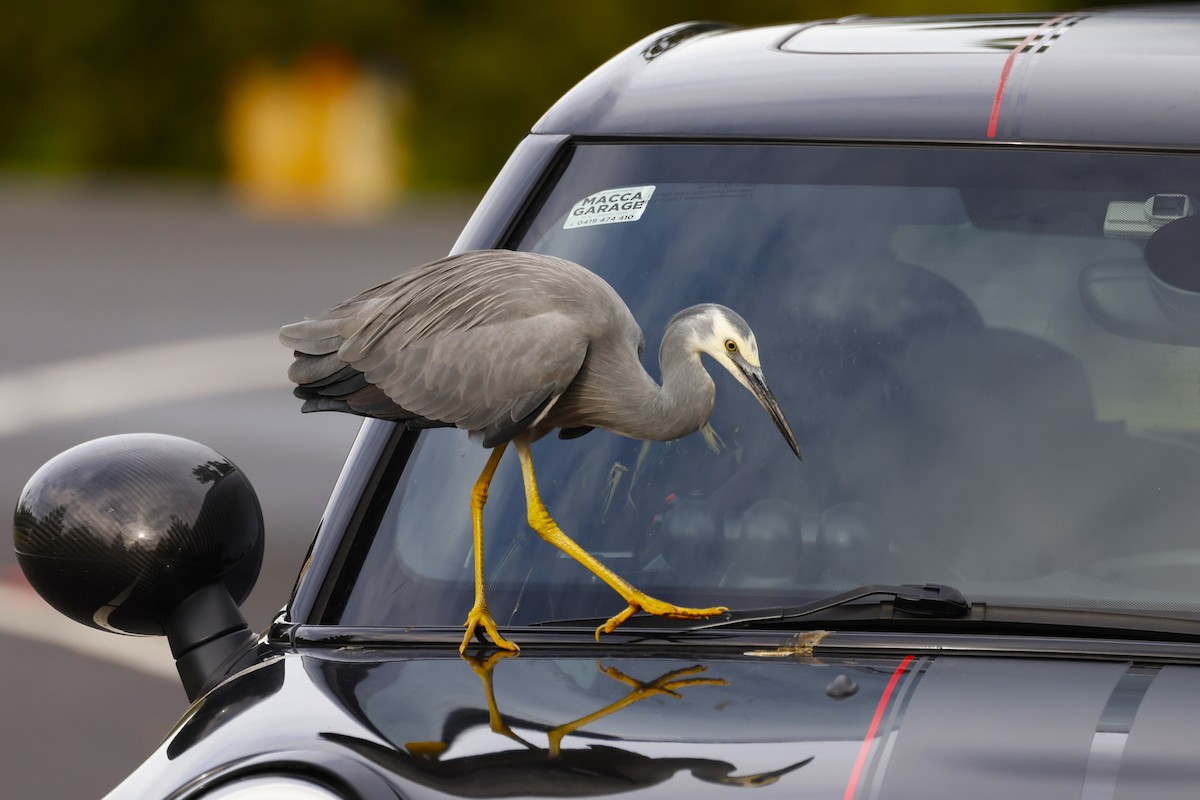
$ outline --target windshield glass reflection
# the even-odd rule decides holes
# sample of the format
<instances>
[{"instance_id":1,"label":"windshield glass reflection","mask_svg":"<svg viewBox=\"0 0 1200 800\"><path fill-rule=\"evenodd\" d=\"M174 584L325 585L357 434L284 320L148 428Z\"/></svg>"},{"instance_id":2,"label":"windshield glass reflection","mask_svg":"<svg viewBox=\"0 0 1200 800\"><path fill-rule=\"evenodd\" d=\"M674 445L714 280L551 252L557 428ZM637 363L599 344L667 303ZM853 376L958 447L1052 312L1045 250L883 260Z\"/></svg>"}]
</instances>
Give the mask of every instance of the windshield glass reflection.
<instances>
[{"instance_id":1,"label":"windshield glass reflection","mask_svg":"<svg viewBox=\"0 0 1200 800\"><path fill-rule=\"evenodd\" d=\"M1196 547L1200 362L1200 323L1189 320L1189 293L1154 278L1145 251L1153 233L1182 229L1200 190L1200 172L1184 157L1015 150L666 144L580 146L515 245L582 263L613 283L646 333L646 365L654 376L661 332L676 310L702 301L728 304L754 326L766 376L795 432L805 459L798 463L761 407L722 370L708 366L717 386L712 442L697 434L671 443L642 443L597 430L571 442L548 437L533 446L543 499L563 530L642 590L683 605L786 605L864 583L947 582L976 600L1192 613L1199 608L1200 548ZM459 624L471 602L470 489L488 454L458 430L424 432L340 615L341 624ZM620 601L528 528L516 458L500 463L485 516L490 604L500 625L613 614ZM612 203L579 226L576 211L599 194Z\"/></svg>"}]
</instances>

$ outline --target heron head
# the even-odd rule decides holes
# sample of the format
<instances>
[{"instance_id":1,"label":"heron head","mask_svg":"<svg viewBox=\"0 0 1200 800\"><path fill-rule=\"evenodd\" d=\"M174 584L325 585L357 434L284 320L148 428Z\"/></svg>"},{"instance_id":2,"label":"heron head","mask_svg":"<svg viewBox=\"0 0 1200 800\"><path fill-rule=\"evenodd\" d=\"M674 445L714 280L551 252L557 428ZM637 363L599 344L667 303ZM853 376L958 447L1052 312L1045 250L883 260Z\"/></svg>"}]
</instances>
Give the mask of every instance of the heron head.
<instances>
[{"instance_id":1,"label":"heron head","mask_svg":"<svg viewBox=\"0 0 1200 800\"><path fill-rule=\"evenodd\" d=\"M727 370L742 385L751 392L767 412L797 457L801 458L800 450L790 426L765 380L759 357L758 345L753 331L742 317L732 310L720 305L708 304L687 309L694 314L695 324L692 329L693 343L698 352L706 353Z\"/></svg>"}]
</instances>

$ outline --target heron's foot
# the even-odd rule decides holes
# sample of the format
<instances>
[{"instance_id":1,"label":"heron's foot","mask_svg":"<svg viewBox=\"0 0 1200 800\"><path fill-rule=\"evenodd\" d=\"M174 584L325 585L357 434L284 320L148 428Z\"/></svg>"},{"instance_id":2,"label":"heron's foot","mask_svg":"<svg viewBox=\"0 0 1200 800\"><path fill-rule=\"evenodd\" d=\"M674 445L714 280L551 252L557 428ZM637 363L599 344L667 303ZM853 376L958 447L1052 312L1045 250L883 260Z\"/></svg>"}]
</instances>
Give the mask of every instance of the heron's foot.
<instances>
[{"instance_id":1,"label":"heron's foot","mask_svg":"<svg viewBox=\"0 0 1200 800\"><path fill-rule=\"evenodd\" d=\"M469 612L465 625L466 631L459 650L460 655L464 654L473 636L477 636L482 641L487 641L482 637L485 632L495 646L515 653L520 651L519 646L501 636L493 619L485 605L477 603Z\"/></svg>"},{"instance_id":2,"label":"heron's foot","mask_svg":"<svg viewBox=\"0 0 1200 800\"><path fill-rule=\"evenodd\" d=\"M681 697L678 690L692 686L703 685L726 686L730 683L722 678L712 678L692 677L708 670L708 666L700 665L674 670L659 676L651 681L640 681L625 674L614 667L603 667L597 662L597 667L610 678L631 687L631 694L640 700L644 697L659 694L665 694L677 698Z\"/></svg>"},{"instance_id":3,"label":"heron's foot","mask_svg":"<svg viewBox=\"0 0 1200 800\"><path fill-rule=\"evenodd\" d=\"M640 610L653 615L679 619L701 619L721 614L728 611L728 607L691 608L677 606L651 597L639 591L635 591L631 596L626 598L628 605L626 609L611 618L597 629L595 635L598 642L601 633L610 633Z\"/></svg>"},{"instance_id":4,"label":"heron's foot","mask_svg":"<svg viewBox=\"0 0 1200 800\"><path fill-rule=\"evenodd\" d=\"M560 755L562 741L566 736L584 726L649 697L660 695L681 698L680 689L701 685L726 686L729 682L720 678L691 677L707 671L707 666L697 665L668 672L650 681L640 681L625 674L614 667L605 668L597 661L597 668L610 678L631 687L629 693L623 698L597 711L568 723L557 726L548 731L549 755L556 758Z\"/></svg>"}]
</instances>

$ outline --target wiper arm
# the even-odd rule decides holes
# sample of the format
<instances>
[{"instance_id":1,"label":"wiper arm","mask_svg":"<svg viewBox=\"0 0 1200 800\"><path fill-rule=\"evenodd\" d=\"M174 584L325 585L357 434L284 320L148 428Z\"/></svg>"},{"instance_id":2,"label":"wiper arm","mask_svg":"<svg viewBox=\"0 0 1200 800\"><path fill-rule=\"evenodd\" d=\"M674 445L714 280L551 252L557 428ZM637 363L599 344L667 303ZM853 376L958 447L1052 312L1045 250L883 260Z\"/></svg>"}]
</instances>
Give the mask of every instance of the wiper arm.
<instances>
[{"instance_id":1,"label":"wiper arm","mask_svg":"<svg viewBox=\"0 0 1200 800\"><path fill-rule=\"evenodd\" d=\"M1080 609L1065 607L1008 606L980 602L970 603L960 591L947 585L931 584L869 584L798 606L737 609L724 613L720 619L697 625L681 625L679 620L638 614L623 630L631 634L636 625L638 635L676 635L764 623L785 623L830 611L835 613L820 618L829 622L864 622L893 619L896 611L911 617L948 620L969 620L980 631L985 626L1001 626L1007 633L1064 630L1075 636L1089 630L1107 636L1128 635L1180 638L1195 642L1200 635L1200 616L1178 617L1105 608ZM532 627L591 627L604 622L607 618L555 619L532 623ZM886 599L876 604L855 602L880 595Z\"/></svg>"},{"instance_id":2,"label":"wiper arm","mask_svg":"<svg viewBox=\"0 0 1200 800\"><path fill-rule=\"evenodd\" d=\"M633 620L652 628L668 628L673 631L700 631L763 622L785 622L851 604L858 600L879 595L890 598L894 609L915 616L944 619L956 619L968 616L971 606L963 594L953 587L939 584L869 584L802 605L786 607L737 610L726 612L718 621L680 628L677 621L660 617L638 616ZM584 618L547 620L532 623L532 627L551 626L576 626L593 625L604 622L607 618Z\"/></svg>"},{"instance_id":3,"label":"wiper arm","mask_svg":"<svg viewBox=\"0 0 1200 800\"><path fill-rule=\"evenodd\" d=\"M786 622L849 604L862 599L880 595L890 598L895 609L914 616L944 619L955 619L965 617L970 613L970 604L962 593L953 587L933 583L920 585L916 584L891 585L887 584L868 584L806 604L776 609L750 609L727 612L721 620L692 627L688 630L703 630L765 622Z\"/></svg>"}]
</instances>

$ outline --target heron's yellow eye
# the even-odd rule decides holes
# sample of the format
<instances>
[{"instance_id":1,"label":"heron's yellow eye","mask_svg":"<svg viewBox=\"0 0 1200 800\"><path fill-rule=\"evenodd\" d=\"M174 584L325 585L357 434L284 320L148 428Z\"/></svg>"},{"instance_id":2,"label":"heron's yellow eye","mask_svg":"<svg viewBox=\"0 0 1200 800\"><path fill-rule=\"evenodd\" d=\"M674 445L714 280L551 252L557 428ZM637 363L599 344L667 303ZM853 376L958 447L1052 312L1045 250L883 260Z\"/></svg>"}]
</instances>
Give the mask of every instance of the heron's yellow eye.
<instances>
[{"instance_id":1,"label":"heron's yellow eye","mask_svg":"<svg viewBox=\"0 0 1200 800\"><path fill-rule=\"evenodd\" d=\"M737 343L731 339L726 339L724 343L726 350L731 353L736 352L738 349Z\"/></svg>"}]
</instances>

